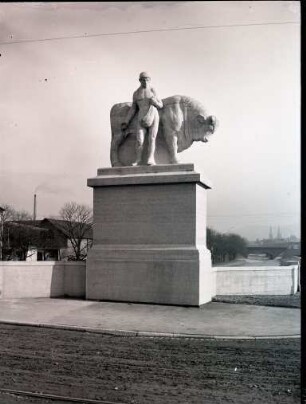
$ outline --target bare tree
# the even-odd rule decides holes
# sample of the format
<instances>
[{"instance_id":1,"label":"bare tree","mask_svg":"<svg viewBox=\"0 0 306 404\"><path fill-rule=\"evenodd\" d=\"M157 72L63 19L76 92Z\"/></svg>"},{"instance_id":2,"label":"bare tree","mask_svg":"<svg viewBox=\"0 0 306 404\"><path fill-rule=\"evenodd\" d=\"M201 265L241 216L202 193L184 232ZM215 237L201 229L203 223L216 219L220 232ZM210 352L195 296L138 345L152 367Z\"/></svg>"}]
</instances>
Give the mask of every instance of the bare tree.
<instances>
[{"instance_id":1,"label":"bare tree","mask_svg":"<svg viewBox=\"0 0 306 404\"><path fill-rule=\"evenodd\" d=\"M11 205L6 204L2 204L1 207L3 211L1 217L4 223L11 221L31 220L32 218L31 214L24 210L18 210L14 209Z\"/></svg>"},{"instance_id":2,"label":"bare tree","mask_svg":"<svg viewBox=\"0 0 306 404\"><path fill-rule=\"evenodd\" d=\"M31 234L25 227L20 225L19 228L15 222L22 221L31 220L31 215L24 210L17 211L11 206L7 204L2 204L0 213L1 213L0 240L1 253L0 254L1 260L6 259L4 252L10 250L10 255L14 254L17 251L21 253L21 259L25 259L27 255L28 248L31 243L33 236L33 230Z\"/></svg>"},{"instance_id":3,"label":"bare tree","mask_svg":"<svg viewBox=\"0 0 306 404\"><path fill-rule=\"evenodd\" d=\"M92 209L86 205L78 204L75 202L69 202L62 207L60 211L60 216L62 220L61 224L62 228L71 244L73 251L73 256L69 259L78 260L83 260L86 258L88 249L91 245L92 235L92 221L93 223ZM90 242L90 245L87 244Z\"/></svg>"}]
</instances>

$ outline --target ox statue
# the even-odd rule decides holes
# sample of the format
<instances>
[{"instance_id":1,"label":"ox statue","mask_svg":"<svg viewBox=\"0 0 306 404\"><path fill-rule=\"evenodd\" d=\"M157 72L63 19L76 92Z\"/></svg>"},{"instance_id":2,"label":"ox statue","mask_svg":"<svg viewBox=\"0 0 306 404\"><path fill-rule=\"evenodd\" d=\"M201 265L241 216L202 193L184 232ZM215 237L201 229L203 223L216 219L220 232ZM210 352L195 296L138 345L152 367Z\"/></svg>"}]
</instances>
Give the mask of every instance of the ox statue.
<instances>
[{"instance_id":1,"label":"ox statue","mask_svg":"<svg viewBox=\"0 0 306 404\"><path fill-rule=\"evenodd\" d=\"M156 142L155 159L158 164L178 164L178 159L177 154L190 147L194 141L198 141L207 142L210 135L214 133L216 126L216 118L213 116L209 116L199 102L187 96L175 95L162 100L163 106L159 111L160 121ZM135 146L136 138L137 114L133 118L128 127L123 129L123 123L131 107L132 103L120 103L113 106L110 113L111 129L112 133L111 150L111 162L112 166L130 166L135 159ZM145 156L142 164L146 164Z\"/></svg>"}]
</instances>

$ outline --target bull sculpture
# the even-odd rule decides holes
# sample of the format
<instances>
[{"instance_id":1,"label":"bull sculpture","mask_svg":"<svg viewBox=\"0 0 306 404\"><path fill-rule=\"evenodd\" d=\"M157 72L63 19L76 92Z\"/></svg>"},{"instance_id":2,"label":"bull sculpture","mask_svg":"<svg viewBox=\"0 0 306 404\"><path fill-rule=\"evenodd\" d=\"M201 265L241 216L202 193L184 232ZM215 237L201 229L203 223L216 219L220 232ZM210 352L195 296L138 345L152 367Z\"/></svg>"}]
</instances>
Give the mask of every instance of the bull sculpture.
<instances>
[{"instance_id":1,"label":"bull sculpture","mask_svg":"<svg viewBox=\"0 0 306 404\"><path fill-rule=\"evenodd\" d=\"M214 133L216 126L216 118L208 115L201 104L197 101L187 96L175 95L162 100L163 104L163 108L159 110L160 122L156 142L155 158L157 163L161 164L178 164L178 159L177 154L190 147L194 141L198 141L207 142L210 135ZM130 166L135 159L136 124L137 116L135 116L126 130L122 130L122 125L127 115L132 104L130 103L120 103L114 105L111 110L110 115L112 137L111 146L111 163L113 167L120 166Z\"/></svg>"}]
</instances>

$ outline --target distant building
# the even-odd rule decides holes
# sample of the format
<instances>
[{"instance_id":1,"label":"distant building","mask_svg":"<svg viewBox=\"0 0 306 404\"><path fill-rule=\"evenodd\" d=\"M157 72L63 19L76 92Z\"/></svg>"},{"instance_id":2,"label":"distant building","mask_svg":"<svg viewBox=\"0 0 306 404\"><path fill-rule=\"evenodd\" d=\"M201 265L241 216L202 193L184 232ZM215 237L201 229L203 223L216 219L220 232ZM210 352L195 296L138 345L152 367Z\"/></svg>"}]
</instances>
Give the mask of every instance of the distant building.
<instances>
[{"instance_id":1,"label":"distant building","mask_svg":"<svg viewBox=\"0 0 306 404\"><path fill-rule=\"evenodd\" d=\"M288 248L284 251L281 255L280 265L285 266L299 263L301 258L301 247L300 242L289 242Z\"/></svg>"},{"instance_id":2,"label":"distant building","mask_svg":"<svg viewBox=\"0 0 306 404\"><path fill-rule=\"evenodd\" d=\"M269 236L269 240L273 240L273 235L272 228L270 225Z\"/></svg>"},{"instance_id":3,"label":"distant building","mask_svg":"<svg viewBox=\"0 0 306 404\"><path fill-rule=\"evenodd\" d=\"M42 220L13 221L6 223L5 244L3 251L7 259L33 261L47 261L68 260L73 259L73 250L71 242L69 239L68 222L62 220L50 219L46 218ZM93 235L91 226L87 225L85 229L84 235L81 241L81 248L85 258L88 251L92 244ZM77 225L76 222L71 224Z\"/></svg>"},{"instance_id":4,"label":"distant building","mask_svg":"<svg viewBox=\"0 0 306 404\"><path fill-rule=\"evenodd\" d=\"M278 227L277 238L278 240L282 240L282 237L279 225Z\"/></svg>"},{"instance_id":5,"label":"distant building","mask_svg":"<svg viewBox=\"0 0 306 404\"><path fill-rule=\"evenodd\" d=\"M262 245L269 245L276 244L278 245L285 244L290 241L295 242L293 241L298 241L298 239L296 236L292 236L292 235L288 238L284 238L282 235L281 230L279 225L277 229L277 234L275 238L273 236L272 226L270 226L269 234L269 238L268 239L256 240L256 243Z\"/></svg>"}]
</instances>

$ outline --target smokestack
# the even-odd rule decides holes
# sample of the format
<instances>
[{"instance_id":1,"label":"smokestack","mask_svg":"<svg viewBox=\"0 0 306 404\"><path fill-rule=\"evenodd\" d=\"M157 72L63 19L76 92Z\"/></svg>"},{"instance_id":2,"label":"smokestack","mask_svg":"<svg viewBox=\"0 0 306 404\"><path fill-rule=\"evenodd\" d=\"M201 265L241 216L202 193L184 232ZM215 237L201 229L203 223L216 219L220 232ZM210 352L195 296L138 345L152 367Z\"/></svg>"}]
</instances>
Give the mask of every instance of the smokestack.
<instances>
[{"instance_id":1,"label":"smokestack","mask_svg":"<svg viewBox=\"0 0 306 404\"><path fill-rule=\"evenodd\" d=\"M36 194L34 194L34 202L33 217L34 222L36 219Z\"/></svg>"}]
</instances>

